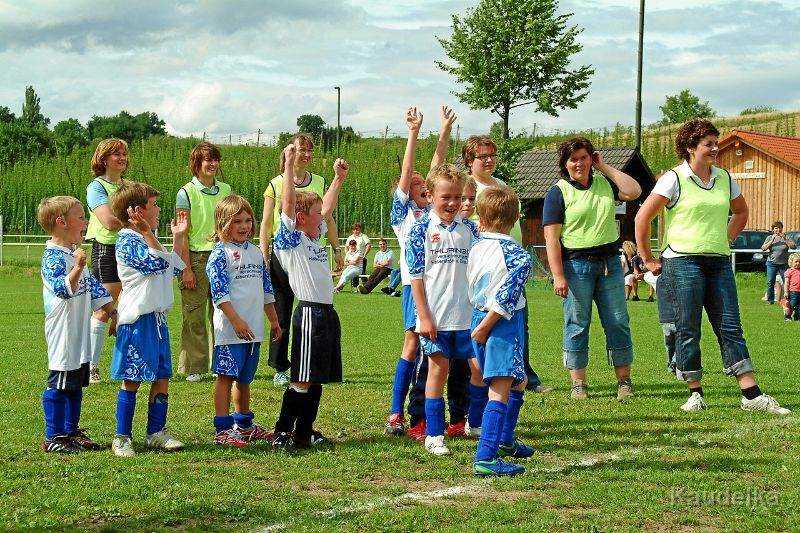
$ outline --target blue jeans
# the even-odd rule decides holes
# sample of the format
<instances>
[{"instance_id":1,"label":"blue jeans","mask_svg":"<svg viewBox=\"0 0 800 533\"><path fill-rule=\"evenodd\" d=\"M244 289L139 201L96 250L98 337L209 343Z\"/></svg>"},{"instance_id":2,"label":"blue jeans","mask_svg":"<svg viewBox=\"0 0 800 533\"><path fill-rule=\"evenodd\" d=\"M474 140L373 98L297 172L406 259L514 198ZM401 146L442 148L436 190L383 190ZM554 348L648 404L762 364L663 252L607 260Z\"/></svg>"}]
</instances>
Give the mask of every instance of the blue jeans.
<instances>
[{"instance_id":1,"label":"blue jeans","mask_svg":"<svg viewBox=\"0 0 800 533\"><path fill-rule=\"evenodd\" d=\"M392 270L390 276L390 280L388 286L390 289L395 290L399 285L401 281L401 271L399 266Z\"/></svg>"},{"instance_id":2,"label":"blue jeans","mask_svg":"<svg viewBox=\"0 0 800 533\"><path fill-rule=\"evenodd\" d=\"M584 369L588 364L589 331L592 315L592 304L594 300L606 337L606 347L609 364L617 367L630 365L633 359L633 352L624 287L624 278L620 262L617 257L610 257L603 260L571 259L564 261L564 272L569 285L568 296L563 300L564 318L563 351L564 365L569 369Z\"/></svg>"},{"instance_id":3,"label":"blue jeans","mask_svg":"<svg viewBox=\"0 0 800 533\"><path fill-rule=\"evenodd\" d=\"M793 314L793 319L796 321L800 320L800 291L790 291L789 294L790 316Z\"/></svg>"},{"instance_id":4,"label":"blue jeans","mask_svg":"<svg viewBox=\"0 0 800 533\"><path fill-rule=\"evenodd\" d=\"M700 381L703 373L700 347L702 312L704 308L720 346L725 375L737 376L754 370L742 332L735 279L729 258L709 256L685 256L674 258L663 258L662 263L662 275L659 282L666 285L672 296L676 321L675 340L676 378L686 381Z\"/></svg>"},{"instance_id":5,"label":"blue jeans","mask_svg":"<svg viewBox=\"0 0 800 533\"><path fill-rule=\"evenodd\" d=\"M659 276L656 286L659 321L661 325L664 338L667 360L667 371L674 374L676 369L675 348L676 316L674 300L668 286L663 282Z\"/></svg>"},{"instance_id":6,"label":"blue jeans","mask_svg":"<svg viewBox=\"0 0 800 533\"><path fill-rule=\"evenodd\" d=\"M766 262L767 284L767 301L770 303L774 303L775 299L774 291L775 287L776 276L779 272L782 280L789 264L777 264L767 260Z\"/></svg>"}]
</instances>

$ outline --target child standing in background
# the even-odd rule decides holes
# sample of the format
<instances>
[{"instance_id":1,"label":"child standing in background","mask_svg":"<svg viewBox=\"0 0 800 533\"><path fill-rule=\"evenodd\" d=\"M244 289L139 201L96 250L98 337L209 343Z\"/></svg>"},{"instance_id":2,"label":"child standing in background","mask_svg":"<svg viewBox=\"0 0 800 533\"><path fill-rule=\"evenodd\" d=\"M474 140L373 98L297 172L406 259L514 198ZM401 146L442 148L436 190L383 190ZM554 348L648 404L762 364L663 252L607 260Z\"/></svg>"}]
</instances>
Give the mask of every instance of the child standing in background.
<instances>
[{"instance_id":1,"label":"child standing in background","mask_svg":"<svg viewBox=\"0 0 800 533\"><path fill-rule=\"evenodd\" d=\"M785 315L784 319L789 320L792 316L795 321L800 320L800 253L796 252L790 255L789 260L789 266L784 275L784 291L785 297L788 301L789 305L789 311Z\"/></svg>"}]
</instances>

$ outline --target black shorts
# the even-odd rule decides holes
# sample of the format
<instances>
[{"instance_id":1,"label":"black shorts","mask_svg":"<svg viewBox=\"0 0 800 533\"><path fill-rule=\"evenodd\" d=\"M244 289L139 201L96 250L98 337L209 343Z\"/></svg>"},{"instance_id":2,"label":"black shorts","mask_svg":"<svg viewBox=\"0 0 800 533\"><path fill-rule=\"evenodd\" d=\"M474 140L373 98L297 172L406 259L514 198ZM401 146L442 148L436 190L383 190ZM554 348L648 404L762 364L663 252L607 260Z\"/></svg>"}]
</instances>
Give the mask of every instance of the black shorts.
<instances>
[{"instance_id":1,"label":"black shorts","mask_svg":"<svg viewBox=\"0 0 800 533\"><path fill-rule=\"evenodd\" d=\"M339 317L332 305L300 301L294 311L292 322L291 381L296 382L330 383L342 381L341 332Z\"/></svg>"},{"instance_id":2,"label":"black shorts","mask_svg":"<svg viewBox=\"0 0 800 533\"><path fill-rule=\"evenodd\" d=\"M115 244L105 244L94 241L92 245L91 262L92 260L92 274L102 283L119 283L120 279L118 275L116 258L115 253Z\"/></svg>"},{"instance_id":3,"label":"black shorts","mask_svg":"<svg viewBox=\"0 0 800 533\"><path fill-rule=\"evenodd\" d=\"M48 388L66 391L77 391L89 386L89 379L90 371L88 362L85 362L77 369L66 371L61 371L49 370L47 385Z\"/></svg>"}]
</instances>

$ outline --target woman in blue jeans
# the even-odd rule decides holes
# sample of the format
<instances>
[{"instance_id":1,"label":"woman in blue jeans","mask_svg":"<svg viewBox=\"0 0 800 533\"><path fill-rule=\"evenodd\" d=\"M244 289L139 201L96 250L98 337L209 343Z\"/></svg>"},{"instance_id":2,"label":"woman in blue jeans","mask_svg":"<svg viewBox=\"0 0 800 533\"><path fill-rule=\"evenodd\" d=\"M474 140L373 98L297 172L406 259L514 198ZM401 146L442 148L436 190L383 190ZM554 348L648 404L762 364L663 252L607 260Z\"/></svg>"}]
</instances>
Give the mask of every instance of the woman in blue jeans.
<instances>
[{"instance_id":1,"label":"woman in blue jeans","mask_svg":"<svg viewBox=\"0 0 800 533\"><path fill-rule=\"evenodd\" d=\"M609 362L614 368L618 384L618 400L634 395L630 372L633 350L625 298L624 279L619 259L618 244L619 236L615 221L615 200L630 201L639 197L642 189L632 177L606 164L587 138L577 137L562 143L559 150L559 169L562 177L546 195L543 212L543 222L548 260L554 279L554 292L564 299L563 359L572 379L571 398L579 400L588 398L586 371L588 360L589 330L594 300L606 337L606 350Z\"/></svg>"},{"instance_id":2,"label":"woman in blue jeans","mask_svg":"<svg viewBox=\"0 0 800 533\"><path fill-rule=\"evenodd\" d=\"M718 130L708 120L694 119L683 125L676 135L676 154L685 161L661 176L636 216L636 235L639 252L651 273L662 272L659 282L667 289L675 322L676 377L687 382L690 397L680 408L688 413L706 409L701 381L703 372L701 363L700 342L702 314L704 308L721 347L724 373L736 378L742 394L741 409L758 410L784 415L791 411L780 406L775 399L761 392L755 380L752 363L742 332L735 279L730 261L730 244L744 227L748 217L748 207L738 187L728 172L714 166L718 151ZM660 261L653 257L650 244L651 222L663 210L664 232ZM729 211L733 214L728 222Z\"/></svg>"},{"instance_id":3,"label":"woman in blue jeans","mask_svg":"<svg viewBox=\"0 0 800 533\"><path fill-rule=\"evenodd\" d=\"M766 300L769 305L774 304L775 298L775 285L776 275L780 274L782 280L788 264L789 249L795 249L796 245L792 240L785 236L783 229L783 223L780 221L775 221L772 226L773 234L767 237L761 248L765 251L769 251L769 256L766 262L767 280L767 287ZM777 298L780 299L780 293Z\"/></svg>"}]
</instances>

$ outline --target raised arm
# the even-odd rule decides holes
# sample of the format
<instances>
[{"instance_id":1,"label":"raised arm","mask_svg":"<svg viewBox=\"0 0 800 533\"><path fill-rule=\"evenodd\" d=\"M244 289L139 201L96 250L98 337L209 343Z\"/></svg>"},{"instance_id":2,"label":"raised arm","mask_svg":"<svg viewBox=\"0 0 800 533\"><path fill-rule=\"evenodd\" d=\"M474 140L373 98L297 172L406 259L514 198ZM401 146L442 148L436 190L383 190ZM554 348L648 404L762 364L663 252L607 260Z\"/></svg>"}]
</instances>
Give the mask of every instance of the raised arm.
<instances>
[{"instance_id":1,"label":"raised arm","mask_svg":"<svg viewBox=\"0 0 800 533\"><path fill-rule=\"evenodd\" d=\"M439 137L434 155L431 161L430 169L434 168L446 162L446 156L449 144L450 135L452 130L452 126L457 117L454 111L446 106L441 106L442 120L442 125L440 130Z\"/></svg>"},{"instance_id":2,"label":"raised arm","mask_svg":"<svg viewBox=\"0 0 800 533\"><path fill-rule=\"evenodd\" d=\"M334 173L334 178L323 199L322 216L325 220L331 217L337 205L339 193L344 182L350 167L346 160L342 159L337 159L334 163L333 167Z\"/></svg>"},{"instance_id":3,"label":"raised arm","mask_svg":"<svg viewBox=\"0 0 800 533\"><path fill-rule=\"evenodd\" d=\"M592 154L593 168L602 173L614 182L619 190L619 199L623 201L631 201L637 199L641 194L641 187L635 179L623 172L605 163L600 152L597 151Z\"/></svg>"},{"instance_id":4,"label":"raised arm","mask_svg":"<svg viewBox=\"0 0 800 533\"><path fill-rule=\"evenodd\" d=\"M409 107L406 113L406 124L409 130L407 142L404 155L400 179L397 188L405 194L409 194L415 163L415 158L418 135L423 122L423 114L417 111L416 107Z\"/></svg>"},{"instance_id":5,"label":"raised arm","mask_svg":"<svg viewBox=\"0 0 800 533\"><path fill-rule=\"evenodd\" d=\"M282 194L282 198L281 213L294 220L296 216L295 208L296 204L296 195L294 179L295 175L294 164L296 156L296 148L294 144L290 144L283 149L285 165L284 163Z\"/></svg>"}]
</instances>

